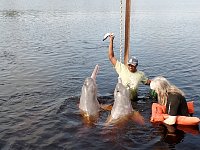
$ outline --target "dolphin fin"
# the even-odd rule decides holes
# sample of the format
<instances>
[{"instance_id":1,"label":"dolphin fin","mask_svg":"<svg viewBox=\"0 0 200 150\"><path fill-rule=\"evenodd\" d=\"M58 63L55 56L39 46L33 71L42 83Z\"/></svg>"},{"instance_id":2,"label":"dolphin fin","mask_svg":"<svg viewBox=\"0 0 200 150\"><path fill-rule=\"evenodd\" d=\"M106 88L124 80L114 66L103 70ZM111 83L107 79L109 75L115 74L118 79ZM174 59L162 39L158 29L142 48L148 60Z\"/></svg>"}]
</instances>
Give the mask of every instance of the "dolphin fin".
<instances>
[{"instance_id":1,"label":"dolphin fin","mask_svg":"<svg viewBox=\"0 0 200 150\"><path fill-rule=\"evenodd\" d=\"M132 117L131 115L131 119L135 122L140 125L144 125L145 123L144 118L138 111L134 111Z\"/></svg>"},{"instance_id":2,"label":"dolphin fin","mask_svg":"<svg viewBox=\"0 0 200 150\"><path fill-rule=\"evenodd\" d=\"M112 104L104 104L100 106L103 110L107 110L108 111L112 110Z\"/></svg>"}]
</instances>

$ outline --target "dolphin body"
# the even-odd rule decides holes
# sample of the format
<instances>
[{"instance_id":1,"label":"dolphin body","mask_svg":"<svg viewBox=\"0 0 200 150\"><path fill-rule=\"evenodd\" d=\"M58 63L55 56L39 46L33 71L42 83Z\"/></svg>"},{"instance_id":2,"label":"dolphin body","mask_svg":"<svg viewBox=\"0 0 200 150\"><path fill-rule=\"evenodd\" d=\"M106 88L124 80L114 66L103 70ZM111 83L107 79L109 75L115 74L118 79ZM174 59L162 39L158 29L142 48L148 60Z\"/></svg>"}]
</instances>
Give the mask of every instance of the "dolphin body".
<instances>
[{"instance_id":1,"label":"dolphin body","mask_svg":"<svg viewBox=\"0 0 200 150\"><path fill-rule=\"evenodd\" d=\"M83 117L84 117L85 121L88 122L95 121L98 117L100 109L100 105L97 99L97 92L96 77L100 66L96 65L91 76L86 78L82 87L82 90L80 98L79 108Z\"/></svg>"},{"instance_id":2,"label":"dolphin body","mask_svg":"<svg viewBox=\"0 0 200 150\"><path fill-rule=\"evenodd\" d=\"M118 78L118 82L115 88L114 93L114 103L111 112L110 116L108 117L106 121L106 125L113 124L117 124L122 122L126 122L131 119L132 120L140 124L144 124L144 118L136 111L132 108L132 104L131 103L129 90L123 85L121 80L122 79Z\"/></svg>"}]
</instances>

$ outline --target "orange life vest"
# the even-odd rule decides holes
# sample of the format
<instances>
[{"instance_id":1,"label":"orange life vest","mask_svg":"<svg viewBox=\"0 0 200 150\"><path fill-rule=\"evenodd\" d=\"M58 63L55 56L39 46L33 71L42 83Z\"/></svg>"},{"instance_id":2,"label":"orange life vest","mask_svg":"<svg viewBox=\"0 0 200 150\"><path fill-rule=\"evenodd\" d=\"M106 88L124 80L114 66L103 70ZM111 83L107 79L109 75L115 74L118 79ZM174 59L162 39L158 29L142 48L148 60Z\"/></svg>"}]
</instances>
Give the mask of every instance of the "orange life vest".
<instances>
[{"instance_id":1,"label":"orange life vest","mask_svg":"<svg viewBox=\"0 0 200 150\"><path fill-rule=\"evenodd\" d=\"M154 122L163 122L169 115L164 113L166 112L166 106L161 105L157 103L153 103L152 106L152 113L151 120L149 121ZM177 116L176 123L176 124L185 125L198 125L200 121L200 119L197 117L181 116ZM189 114L194 114L194 102L192 101L191 101L187 102L187 103Z\"/></svg>"}]
</instances>

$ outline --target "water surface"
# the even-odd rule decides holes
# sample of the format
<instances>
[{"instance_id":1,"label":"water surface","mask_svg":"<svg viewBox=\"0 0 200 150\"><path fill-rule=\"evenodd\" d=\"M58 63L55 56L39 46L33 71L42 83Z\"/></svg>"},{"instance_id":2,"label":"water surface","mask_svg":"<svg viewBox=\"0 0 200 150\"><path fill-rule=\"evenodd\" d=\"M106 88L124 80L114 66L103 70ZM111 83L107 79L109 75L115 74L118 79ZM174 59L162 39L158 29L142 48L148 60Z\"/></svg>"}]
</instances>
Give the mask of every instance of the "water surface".
<instances>
[{"instance_id":1,"label":"water surface","mask_svg":"<svg viewBox=\"0 0 200 150\"><path fill-rule=\"evenodd\" d=\"M160 149L199 149L198 141L200 140L199 134L193 134L177 130L176 134L172 136L168 135L164 127L159 125L153 125L149 122L152 101L148 96L149 87L141 85L139 91L140 100L133 104L134 109L139 110L144 117L146 122L145 126L140 126L132 121L123 127L116 127L104 128L103 124L109 114L108 110L101 112L99 120L95 125L86 125L83 121L77 106L83 82L86 77L91 75L91 72L97 63L100 67L100 71L97 77L98 91L98 100L102 103L113 103L113 93L117 80L117 75L107 57L108 41L102 41L103 35L108 32L113 32L116 34L114 43L115 54L118 59L120 55L119 50L119 3L113 0L108 2L101 0L95 1L89 0L85 1L77 0L45 0L41 1L37 0L32 1L22 0L0 0L0 122L0 149ZM138 69L144 72L150 78L160 75L164 76L180 88L186 93L187 100L194 100L195 106L195 116L200 116L200 89L199 69L200 63L200 53L199 49L200 45L200 10L200 2L196 0L181 0L157 1L140 0L132 2L131 21L131 55L135 55L139 60L139 64Z\"/></svg>"}]
</instances>

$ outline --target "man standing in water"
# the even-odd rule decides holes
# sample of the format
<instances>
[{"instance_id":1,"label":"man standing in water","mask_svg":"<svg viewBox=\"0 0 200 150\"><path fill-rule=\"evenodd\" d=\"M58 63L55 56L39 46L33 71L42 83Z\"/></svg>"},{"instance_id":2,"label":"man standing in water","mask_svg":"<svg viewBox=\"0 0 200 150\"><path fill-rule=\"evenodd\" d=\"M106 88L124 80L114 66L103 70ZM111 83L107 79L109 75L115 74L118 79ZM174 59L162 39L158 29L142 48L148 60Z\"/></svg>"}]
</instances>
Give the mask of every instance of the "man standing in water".
<instances>
[{"instance_id":1,"label":"man standing in water","mask_svg":"<svg viewBox=\"0 0 200 150\"><path fill-rule=\"evenodd\" d=\"M128 88L129 88L130 92L130 99L133 100L137 100L138 88L139 84L142 83L146 85L149 85L151 81L151 80L148 79L142 71L138 71L137 68L138 64L138 60L134 57L131 57L128 62L128 65L123 64L116 59L114 55L113 46L113 42L114 38L113 34L110 34L109 39L110 37L110 42L108 52L108 57L110 61L113 65L120 78L122 79L122 84Z\"/></svg>"}]
</instances>

